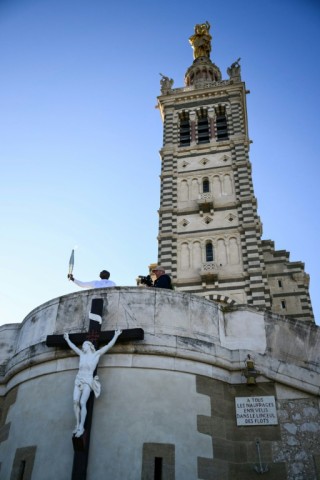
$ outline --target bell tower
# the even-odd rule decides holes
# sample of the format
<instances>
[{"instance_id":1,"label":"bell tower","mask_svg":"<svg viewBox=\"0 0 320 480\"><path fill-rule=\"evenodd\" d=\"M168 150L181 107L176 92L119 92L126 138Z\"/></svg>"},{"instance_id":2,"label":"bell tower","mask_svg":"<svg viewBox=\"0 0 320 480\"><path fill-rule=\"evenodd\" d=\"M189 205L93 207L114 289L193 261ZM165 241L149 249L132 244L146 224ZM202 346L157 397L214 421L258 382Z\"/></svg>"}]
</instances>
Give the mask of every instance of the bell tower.
<instances>
[{"instance_id":1,"label":"bell tower","mask_svg":"<svg viewBox=\"0 0 320 480\"><path fill-rule=\"evenodd\" d=\"M249 156L250 141L248 131L246 96L249 92L241 78L240 58L227 69L228 79L222 79L221 71L210 58L212 37L210 31L210 23L195 25L195 30L189 41L193 50L194 61L185 73L185 87L173 89L173 80L163 75L161 81L161 94L158 98L158 105L163 122L163 145L161 151L161 189L159 214L158 263L165 266L172 279L176 290L194 293L227 305L249 305L314 322L308 289L308 277L301 262L289 263L287 252L275 252L273 242L261 240L262 225L257 212L257 202L254 193Z\"/></svg>"}]
</instances>

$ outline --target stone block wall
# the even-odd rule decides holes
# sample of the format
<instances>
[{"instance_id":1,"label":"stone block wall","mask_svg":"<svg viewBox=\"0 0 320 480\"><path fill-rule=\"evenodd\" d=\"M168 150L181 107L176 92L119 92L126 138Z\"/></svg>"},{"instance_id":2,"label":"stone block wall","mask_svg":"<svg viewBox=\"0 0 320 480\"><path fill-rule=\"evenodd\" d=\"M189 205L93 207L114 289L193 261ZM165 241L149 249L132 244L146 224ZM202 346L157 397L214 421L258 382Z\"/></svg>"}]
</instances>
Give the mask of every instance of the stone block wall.
<instances>
[{"instance_id":1,"label":"stone block wall","mask_svg":"<svg viewBox=\"0 0 320 480\"><path fill-rule=\"evenodd\" d=\"M319 399L315 398L302 398L304 399L284 400L278 401L278 413L281 435L281 442L275 442L273 445L273 456L275 461L286 462L288 473L287 480L303 480L320 479L319 461L320 457L320 422Z\"/></svg>"},{"instance_id":2,"label":"stone block wall","mask_svg":"<svg viewBox=\"0 0 320 480\"><path fill-rule=\"evenodd\" d=\"M99 362L99 376L105 392L96 403L91 446L96 455L89 464L88 479L102 478L107 467L113 480L127 479L134 480L153 478L155 469L161 469L167 480L250 480L258 477L255 467L259 467L258 444L263 465L269 465L263 478L271 480L319 480L320 462L320 415L319 410L320 388L320 328L314 325L246 307L222 309L214 302L188 293L133 287L117 287L104 290L83 291L52 300L32 311L21 324L0 327L4 347L0 356L0 480L17 480L23 467L32 480L43 480L42 466L52 459L52 445L59 460L46 478L62 478L61 471L69 472L64 480L68 480L72 461L72 446L70 434L73 428L72 391L78 360L70 349L46 347L46 335L87 331L92 298L104 299L102 330L144 328L144 340L140 342L119 343ZM279 424L273 425L237 426L235 397L275 397ZM256 385L248 388L243 372L245 360L248 354L252 356L259 374ZM118 455L131 459L128 463L112 461ZM43 426L48 424L51 428L49 437Z\"/></svg>"},{"instance_id":3,"label":"stone block wall","mask_svg":"<svg viewBox=\"0 0 320 480\"><path fill-rule=\"evenodd\" d=\"M210 396L211 404L211 417L198 416L198 426L199 432L212 436L213 454L213 460L198 458L199 478L207 480L221 478L228 480L247 480L258 478L254 467L259 465L257 446L257 440L259 443L262 463L269 466L264 478L271 480L318 480L320 476L320 417L319 398L315 397L284 400L277 400L278 425L268 426L240 427L236 425L235 397L242 396L277 396L276 387L274 383L259 383L252 388L245 385L231 385L209 378L197 376L197 392Z\"/></svg>"}]
</instances>

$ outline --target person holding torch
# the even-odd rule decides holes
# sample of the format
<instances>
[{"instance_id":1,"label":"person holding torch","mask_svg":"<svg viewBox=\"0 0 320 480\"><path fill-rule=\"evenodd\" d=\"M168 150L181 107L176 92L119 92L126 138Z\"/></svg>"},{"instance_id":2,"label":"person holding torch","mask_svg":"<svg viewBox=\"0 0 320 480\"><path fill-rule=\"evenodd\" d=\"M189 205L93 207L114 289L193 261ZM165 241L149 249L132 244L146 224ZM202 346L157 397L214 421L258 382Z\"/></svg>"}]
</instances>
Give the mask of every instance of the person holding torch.
<instances>
[{"instance_id":1,"label":"person holding torch","mask_svg":"<svg viewBox=\"0 0 320 480\"><path fill-rule=\"evenodd\" d=\"M99 275L100 276L100 280L99 280L84 282L74 278L73 274L74 260L74 250L72 250L72 251L69 263L69 271L67 276L69 280L74 282L77 285L82 288L87 288L91 289L96 288L107 288L116 286L115 282L111 280L109 280L110 274L107 270L102 270Z\"/></svg>"}]
</instances>

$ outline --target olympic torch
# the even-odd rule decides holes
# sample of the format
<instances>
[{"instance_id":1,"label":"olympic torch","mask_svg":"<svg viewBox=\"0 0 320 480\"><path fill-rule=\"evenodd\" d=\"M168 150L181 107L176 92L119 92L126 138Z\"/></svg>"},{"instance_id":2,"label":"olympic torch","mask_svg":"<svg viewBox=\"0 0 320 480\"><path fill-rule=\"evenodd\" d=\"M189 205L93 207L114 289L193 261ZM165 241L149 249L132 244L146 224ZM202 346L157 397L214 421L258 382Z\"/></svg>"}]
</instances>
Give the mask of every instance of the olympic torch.
<instances>
[{"instance_id":1,"label":"olympic torch","mask_svg":"<svg viewBox=\"0 0 320 480\"><path fill-rule=\"evenodd\" d=\"M73 275L72 274L74 266L74 249L72 249L71 256L70 255L69 265L68 278L71 279L72 279Z\"/></svg>"}]
</instances>

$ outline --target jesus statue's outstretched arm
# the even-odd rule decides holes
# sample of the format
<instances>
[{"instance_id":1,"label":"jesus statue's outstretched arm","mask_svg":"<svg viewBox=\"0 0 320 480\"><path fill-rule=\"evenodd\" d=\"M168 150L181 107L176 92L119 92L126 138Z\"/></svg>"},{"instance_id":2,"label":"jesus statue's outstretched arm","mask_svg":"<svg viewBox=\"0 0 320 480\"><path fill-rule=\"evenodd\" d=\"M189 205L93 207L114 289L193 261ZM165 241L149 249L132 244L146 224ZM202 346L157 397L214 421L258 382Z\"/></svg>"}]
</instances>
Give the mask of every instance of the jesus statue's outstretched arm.
<instances>
[{"instance_id":1,"label":"jesus statue's outstretched arm","mask_svg":"<svg viewBox=\"0 0 320 480\"><path fill-rule=\"evenodd\" d=\"M106 353L109 349L113 347L116 342L117 338L121 335L122 331L120 330L116 330L114 334L114 336L110 342L106 345L97 351L97 352L99 355L100 356Z\"/></svg>"},{"instance_id":2,"label":"jesus statue's outstretched arm","mask_svg":"<svg viewBox=\"0 0 320 480\"><path fill-rule=\"evenodd\" d=\"M64 333L64 338L68 344L71 349L78 355L81 355L82 351L72 342L71 341L68 333Z\"/></svg>"}]
</instances>

